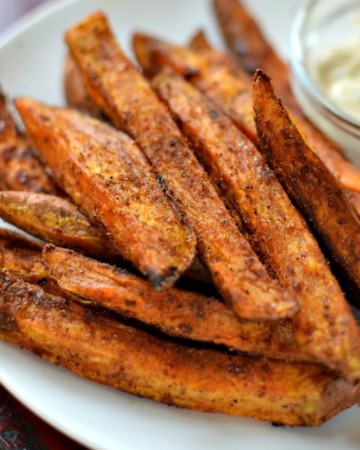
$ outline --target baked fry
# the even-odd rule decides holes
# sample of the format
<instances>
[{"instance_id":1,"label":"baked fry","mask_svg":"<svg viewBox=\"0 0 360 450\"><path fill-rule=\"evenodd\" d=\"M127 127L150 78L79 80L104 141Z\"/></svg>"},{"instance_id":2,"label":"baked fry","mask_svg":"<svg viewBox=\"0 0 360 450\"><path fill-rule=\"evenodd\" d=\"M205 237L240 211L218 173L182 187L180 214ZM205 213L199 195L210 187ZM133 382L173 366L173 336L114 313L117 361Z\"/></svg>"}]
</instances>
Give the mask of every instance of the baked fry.
<instances>
[{"instance_id":1,"label":"baked fry","mask_svg":"<svg viewBox=\"0 0 360 450\"><path fill-rule=\"evenodd\" d=\"M235 350L285 360L313 362L317 360L297 346L290 324L286 322L266 323L268 322L239 321L233 312L225 305L216 299L192 292L172 288L163 292L156 291L149 283L125 271L98 262L71 251L46 245L43 251L43 260L47 265L50 277L64 293L72 294L87 301L91 301L98 305L115 311L126 317L130 317L157 328L169 335L205 342L223 345Z\"/></svg>"},{"instance_id":2,"label":"baked fry","mask_svg":"<svg viewBox=\"0 0 360 450\"><path fill-rule=\"evenodd\" d=\"M276 88L284 99L294 100L289 83L288 67L281 59L264 35L257 22L240 0L213 0L213 4L220 30L228 47L236 56L244 70L252 77L258 67L267 72L276 74Z\"/></svg>"},{"instance_id":3,"label":"baked fry","mask_svg":"<svg viewBox=\"0 0 360 450\"><path fill-rule=\"evenodd\" d=\"M6 105L6 99L0 91L0 121L1 125L0 130L0 190L13 190L39 192L60 195L60 191L45 170L38 157L31 148L29 143L26 138L17 131L14 120Z\"/></svg>"},{"instance_id":4,"label":"baked fry","mask_svg":"<svg viewBox=\"0 0 360 450\"><path fill-rule=\"evenodd\" d=\"M264 35L255 19L239 0L214 0L214 5L223 35L229 47L239 59L248 73L253 74L257 68L261 68L272 77L275 90L296 119L310 146L324 162L328 168L346 188L360 192L360 171L343 157L339 148L324 135L305 117L292 92L290 81L289 69L285 62L281 59Z\"/></svg>"},{"instance_id":5,"label":"baked fry","mask_svg":"<svg viewBox=\"0 0 360 450\"><path fill-rule=\"evenodd\" d=\"M112 120L115 125L125 130L135 139L166 185L178 207L194 230L198 240L198 249L203 261L208 268L219 291L240 317L256 320L272 320L291 316L297 312L298 308L297 302L287 293L280 290L279 286L271 279L245 239L240 233L220 198L163 104L158 99L148 83L125 56L117 44L105 16L99 12L90 16L66 33L66 41L82 72L87 90L90 95Z\"/></svg>"},{"instance_id":6,"label":"baked fry","mask_svg":"<svg viewBox=\"0 0 360 450\"><path fill-rule=\"evenodd\" d=\"M197 53L183 47L173 45L159 39L142 34L136 33L133 40L135 53L140 64L147 75L154 75L169 66L181 75L185 76L198 88L216 103L219 108L231 118L234 122L254 143L258 144L257 136L253 116L251 90L251 84L237 74L227 66L219 64L219 58L214 59L210 52L206 55ZM301 130L309 144L332 172L346 188L356 191L360 191L360 171L354 166L344 159L340 151L311 124L304 116L296 115L297 123L301 126Z\"/></svg>"},{"instance_id":7,"label":"baked fry","mask_svg":"<svg viewBox=\"0 0 360 450\"><path fill-rule=\"evenodd\" d=\"M296 297L300 304L300 312L293 318L292 332L301 349L315 359L345 373L354 371L360 377L360 361L359 334L355 321L343 295L306 223L292 204L273 172L269 169L260 153L250 140L243 135L228 118L198 91L177 74L161 74L154 78L152 84L162 100L167 103L181 129L190 142L226 201L229 208L242 223L242 227L253 247L259 254L268 269L286 288L295 287ZM308 329L313 329L314 333L309 334Z\"/></svg>"},{"instance_id":8,"label":"baked fry","mask_svg":"<svg viewBox=\"0 0 360 450\"><path fill-rule=\"evenodd\" d=\"M360 287L360 220L349 202L345 193L335 178L322 162L306 144L281 102L275 95L269 77L262 71L258 70L255 75L253 93L255 118L263 153L268 163L275 171L288 193L308 220L339 266L359 293Z\"/></svg>"},{"instance_id":9,"label":"baked fry","mask_svg":"<svg viewBox=\"0 0 360 450\"><path fill-rule=\"evenodd\" d=\"M4 270L0 274L0 338L17 344L50 361L65 367L82 376L112 387L169 404L202 411L220 412L272 421L283 424L315 426L356 402L353 387L340 378L315 365L305 364L292 364L229 354L214 350L197 348L159 338L133 327L116 322L78 304L45 293L39 288L18 280Z\"/></svg>"},{"instance_id":10,"label":"baked fry","mask_svg":"<svg viewBox=\"0 0 360 450\"><path fill-rule=\"evenodd\" d=\"M101 227L92 223L68 200L50 195L27 192L6 191L0 193L0 217L6 221L27 232L47 242L77 250L96 257L111 260L119 259L120 255L115 246L111 243L110 239Z\"/></svg>"},{"instance_id":11,"label":"baked fry","mask_svg":"<svg viewBox=\"0 0 360 450\"><path fill-rule=\"evenodd\" d=\"M76 204L80 205L90 218L104 225L123 257L130 261L158 287L172 285L192 262L195 252L195 240L191 231L180 220L166 198L140 150L128 136L95 119L85 117L74 111L50 107L29 99L18 99L16 104L30 136L51 168L60 184Z\"/></svg>"}]
</instances>

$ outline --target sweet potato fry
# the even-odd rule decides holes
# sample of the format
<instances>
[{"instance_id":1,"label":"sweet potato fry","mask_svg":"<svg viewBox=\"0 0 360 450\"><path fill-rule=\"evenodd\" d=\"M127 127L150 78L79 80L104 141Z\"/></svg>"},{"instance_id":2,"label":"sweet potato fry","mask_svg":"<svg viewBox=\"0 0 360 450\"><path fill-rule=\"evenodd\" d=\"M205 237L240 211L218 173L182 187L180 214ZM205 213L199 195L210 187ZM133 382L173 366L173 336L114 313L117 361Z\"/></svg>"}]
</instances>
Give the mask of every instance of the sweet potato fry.
<instances>
[{"instance_id":1,"label":"sweet potato fry","mask_svg":"<svg viewBox=\"0 0 360 450\"><path fill-rule=\"evenodd\" d=\"M262 71L258 70L255 75L253 93L256 124L262 146L262 151L268 163L275 171L288 193L310 223L335 260L359 293L360 287L360 220L349 202L345 193L335 178L312 150L308 147L279 99L275 95L269 77Z\"/></svg>"},{"instance_id":2,"label":"sweet potato fry","mask_svg":"<svg viewBox=\"0 0 360 450\"><path fill-rule=\"evenodd\" d=\"M339 148L318 130L310 121L306 119L291 90L289 70L286 64L279 56L264 35L254 18L239 0L214 0L214 5L223 35L230 49L237 55L243 66L249 73L253 74L257 68L261 68L272 77L275 90L296 119L310 146L318 155L330 170L344 186L351 190L360 192L360 171L343 157Z\"/></svg>"},{"instance_id":3,"label":"sweet potato fry","mask_svg":"<svg viewBox=\"0 0 360 450\"><path fill-rule=\"evenodd\" d=\"M294 101L289 82L288 68L265 37L256 20L248 11L240 0L213 0L214 9L219 23L220 29L227 44L249 75L253 76L257 68L261 68L265 71L270 73L276 74L276 89L280 93L282 98Z\"/></svg>"},{"instance_id":4,"label":"sweet potato fry","mask_svg":"<svg viewBox=\"0 0 360 450\"><path fill-rule=\"evenodd\" d=\"M119 259L120 255L115 246L111 243L110 239L101 227L92 223L69 201L65 199L50 195L27 192L6 191L0 193L0 217L6 221L31 234L48 242L78 250L90 255L101 258L111 260Z\"/></svg>"},{"instance_id":5,"label":"sweet potato fry","mask_svg":"<svg viewBox=\"0 0 360 450\"><path fill-rule=\"evenodd\" d=\"M60 194L60 191L54 182L46 172L38 157L31 148L27 139L17 131L14 120L6 105L6 99L0 91L0 186L0 190L14 190L40 192L52 194Z\"/></svg>"},{"instance_id":6,"label":"sweet potato fry","mask_svg":"<svg viewBox=\"0 0 360 450\"><path fill-rule=\"evenodd\" d=\"M101 106L116 126L122 128L135 139L166 185L178 207L193 228L197 236L199 253L210 271L218 289L240 317L256 320L270 320L292 316L298 310L298 305L288 293L282 292L277 284L271 279L245 239L240 233L220 198L163 104L158 99L146 80L125 56L117 44L105 16L99 12L90 16L66 33L66 41L83 74L87 90L92 98Z\"/></svg>"},{"instance_id":7,"label":"sweet potato fry","mask_svg":"<svg viewBox=\"0 0 360 450\"><path fill-rule=\"evenodd\" d=\"M355 371L360 375L360 361L359 332L343 295L306 223L294 207L274 174L268 167L259 151L235 126L228 117L224 115L196 89L176 74L161 74L153 79L153 86L163 101L167 103L175 119L190 142L226 201L229 207L242 223L242 227L253 247L259 254L268 269L286 287L296 286L296 295L300 305L300 311L293 320L295 338L301 348L323 363L345 372L354 370L351 361L357 360ZM307 333L310 328L317 331L312 334Z\"/></svg>"},{"instance_id":8,"label":"sweet potato fry","mask_svg":"<svg viewBox=\"0 0 360 450\"><path fill-rule=\"evenodd\" d=\"M172 45L161 40L138 33L133 37L134 47L137 58L145 72L149 75L153 75L168 67L185 76L197 87L216 103L253 142L258 143L253 116L251 92L251 84L236 75L225 65L219 65L219 60L217 56L215 63L211 54L206 55L197 53L183 47ZM335 146L326 138L303 116L297 115L296 119L308 143L332 172L346 188L356 191L360 191L360 171L346 160Z\"/></svg>"},{"instance_id":9,"label":"sweet potato fry","mask_svg":"<svg viewBox=\"0 0 360 450\"><path fill-rule=\"evenodd\" d=\"M116 322L78 304L45 293L39 288L26 284L3 270L0 274L0 338L12 342L38 354L43 358L67 368L80 375L106 385L165 403L192 409L252 417L292 425L315 426L356 402L353 387L340 378L315 365L305 364L293 364L252 358L247 356L232 355L211 349L196 348L157 337L136 328Z\"/></svg>"},{"instance_id":10,"label":"sweet potato fry","mask_svg":"<svg viewBox=\"0 0 360 450\"><path fill-rule=\"evenodd\" d=\"M170 335L210 343L221 344L235 350L285 360L315 362L314 358L296 344L290 323L284 322L255 322L239 321L233 312L225 305L216 299L192 292L172 288L163 292L158 292L147 282L125 271L90 259L71 251L46 245L43 251L43 260L47 264L51 278L64 293L69 293L99 306L114 310L124 316L136 319L146 324L157 328Z\"/></svg>"},{"instance_id":11,"label":"sweet potato fry","mask_svg":"<svg viewBox=\"0 0 360 450\"><path fill-rule=\"evenodd\" d=\"M167 200L150 167L137 146L128 136L95 119L85 117L74 111L50 107L29 99L18 99L16 104L30 136L53 171L61 186L89 216L105 226L123 257L130 261L158 287L171 285L192 262L195 251L195 240L191 231L182 223Z\"/></svg>"}]
</instances>

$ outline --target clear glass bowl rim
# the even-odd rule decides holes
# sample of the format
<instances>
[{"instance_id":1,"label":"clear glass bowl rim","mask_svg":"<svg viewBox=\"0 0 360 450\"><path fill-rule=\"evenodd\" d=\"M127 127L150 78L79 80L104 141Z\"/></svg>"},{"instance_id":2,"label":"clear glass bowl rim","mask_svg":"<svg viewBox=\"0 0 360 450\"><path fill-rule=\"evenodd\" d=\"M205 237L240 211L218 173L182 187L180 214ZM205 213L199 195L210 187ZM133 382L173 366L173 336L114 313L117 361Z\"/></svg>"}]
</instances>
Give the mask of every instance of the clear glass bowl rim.
<instances>
[{"instance_id":1,"label":"clear glass bowl rim","mask_svg":"<svg viewBox=\"0 0 360 450\"><path fill-rule=\"evenodd\" d=\"M297 12L292 27L290 39L290 63L294 82L298 83L302 89L307 95L319 111L329 119L347 132L359 138L360 138L360 121L336 107L333 103L328 100L318 87L308 72L304 63L305 59L304 49L305 43L302 38L304 29L307 23L309 17L316 6L321 2L327 1L325 0L305 0ZM351 2L355 6L359 6L359 0ZM341 8L341 1L339 1L339 8Z\"/></svg>"}]
</instances>

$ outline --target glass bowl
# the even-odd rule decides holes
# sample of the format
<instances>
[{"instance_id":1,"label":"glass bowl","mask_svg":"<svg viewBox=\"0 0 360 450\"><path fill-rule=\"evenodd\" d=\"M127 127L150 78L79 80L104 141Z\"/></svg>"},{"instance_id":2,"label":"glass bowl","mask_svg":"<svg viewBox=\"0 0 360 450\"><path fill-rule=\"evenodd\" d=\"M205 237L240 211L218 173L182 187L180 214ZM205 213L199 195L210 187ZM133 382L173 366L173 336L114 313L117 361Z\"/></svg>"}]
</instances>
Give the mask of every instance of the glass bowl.
<instances>
[{"instance_id":1,"label":"glass bowl","mask_svg":"<svg viewBox=\"0 0 360 450\"><path fill-rule=\"evenodd\" d=\"M292 74L292 85L294 93L306 114L317 126L343 149L347 157L360 168L360 119L350 113L334 102L324 89L324 84L319 74L320 63L326 58L330 59L332 54L352 43L353 47L350 58L360 57L360 0L306 0L299 10L295 18L291 35L291 42L290 63ZM355 87L352 102L360 111L360 81ZM344 64L334 60L332 64ZM344 66L336 69L344 70Z\"/></svg>"}]
</instances>

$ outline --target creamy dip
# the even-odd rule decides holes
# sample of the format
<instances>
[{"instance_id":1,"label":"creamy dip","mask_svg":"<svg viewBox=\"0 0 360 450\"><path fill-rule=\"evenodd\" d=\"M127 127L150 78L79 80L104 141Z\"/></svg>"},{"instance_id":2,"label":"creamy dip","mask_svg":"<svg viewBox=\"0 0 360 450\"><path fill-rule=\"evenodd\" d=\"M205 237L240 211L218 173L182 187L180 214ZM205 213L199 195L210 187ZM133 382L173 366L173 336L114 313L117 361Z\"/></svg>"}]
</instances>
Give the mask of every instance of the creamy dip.
<instances>
[{"instance_id":1,"label":"creamy dip","mask_svg":"<svg viewBox=\"0 0 360 450\"><path fill-rule=\"evenodd\" d=\"M360 121L360 38L355 41L350 41L340 46L335 46L329 49L320 56L315 66L315 74L319 86L327 98L341 110L356 119Z\"/></svg>"}]
</instances>

